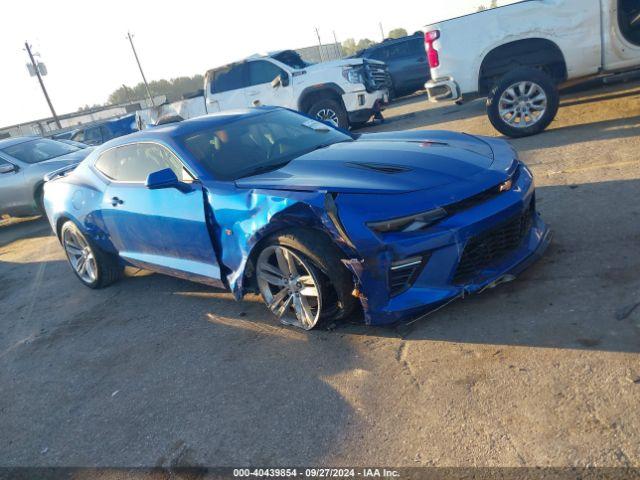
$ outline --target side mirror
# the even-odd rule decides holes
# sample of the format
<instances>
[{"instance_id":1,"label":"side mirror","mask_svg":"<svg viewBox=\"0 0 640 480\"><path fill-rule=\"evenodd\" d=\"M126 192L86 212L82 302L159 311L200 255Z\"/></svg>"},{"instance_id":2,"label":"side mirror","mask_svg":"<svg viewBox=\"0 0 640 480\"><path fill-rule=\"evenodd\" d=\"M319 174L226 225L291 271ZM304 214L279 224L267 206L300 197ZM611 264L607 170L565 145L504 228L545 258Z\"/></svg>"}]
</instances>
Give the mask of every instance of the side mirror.
<instances>
[{"instance_id":1,"label":"side mirror","mask_svg":"<svg viewBox=\"0 0 640 480\"><path fill-rule=\"evenodd\" d=\"M274 89L278 87L282 86L282 79L281 75L276 76L271 82L271 85Z\"/></svg>"},{"instance_id":2,"label":"side mirror","mask_svg":"<svg viewBox=\"0 0 640 480\"><path fill-rule=\"evenodd\" d=\"M149 174L145 184L146 188L153 190L160 189L175 188L183 192L191 191L191 187L186 183L179 181L174 171L170 167L162 170Z\"/></svg>"},{"instance_id":3,"label":"side mirror","mask_svg":"<svg viewBox=\"0 0 640 480\"><path fill-rule=\"evenodd\" d=\"M0 167L0 174L12 173L17 171L17 167L11 164L7 163L8 164L1 164Z\"/></svg>"}]
</instances>

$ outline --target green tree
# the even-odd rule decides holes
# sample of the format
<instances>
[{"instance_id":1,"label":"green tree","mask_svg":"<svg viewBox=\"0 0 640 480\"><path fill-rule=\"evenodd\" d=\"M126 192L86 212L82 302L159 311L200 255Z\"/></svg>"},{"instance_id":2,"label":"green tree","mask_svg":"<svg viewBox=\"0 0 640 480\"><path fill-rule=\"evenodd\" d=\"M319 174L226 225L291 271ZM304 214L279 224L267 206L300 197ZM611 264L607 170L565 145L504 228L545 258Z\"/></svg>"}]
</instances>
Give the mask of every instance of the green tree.
<instances>
[{"instance_id":1,"label":"green tree","mask_svg":"<svg viewBox=\"0 0 640 480\"><path fill-rule=\"evenodd\" d=\"M407 30L403 28L395 28L390 31L388 35L388 38L394 39L403 37L408 35Z\"/></svg>"},{"instance_id":2,"label":"green tree","mask_svg":"<svg viewBox=\"0 0 640 480\"><path fill-rule=\"evenodd\" d=\"M345 56L350 56L355 54L356 52L356 43L354 39L352 38L348 38L342 42L342 49Z\"/></svg>"},{"instance_id":3,"label":"green tree","mask_svg":"<svg viewBox=\"0 0 640 480\"><path fill-rule=\"evenodd\" d=\"M166 95L168 102L179 100L185 94L194 92L203 88L204 80L203 75L195 75L192 77L178 77L170 80L162 79L149 82L149 89L152 96L161 95ZM141 82L132 87L122 85L108 96L108 104L116 104L145 99L147 96L145 85Z\"/></svg>"},{"instance_id":4,"label":"green tree","mask_svg":"<svg viewBox=\"0 0 640 480\"><path fill-rule=\"evenodd\" d=\"M360 40L359 40L356 46L357 51L363 50L375 44L375 42L369 39L365 38Z\"/></svg>"}]
</instances>

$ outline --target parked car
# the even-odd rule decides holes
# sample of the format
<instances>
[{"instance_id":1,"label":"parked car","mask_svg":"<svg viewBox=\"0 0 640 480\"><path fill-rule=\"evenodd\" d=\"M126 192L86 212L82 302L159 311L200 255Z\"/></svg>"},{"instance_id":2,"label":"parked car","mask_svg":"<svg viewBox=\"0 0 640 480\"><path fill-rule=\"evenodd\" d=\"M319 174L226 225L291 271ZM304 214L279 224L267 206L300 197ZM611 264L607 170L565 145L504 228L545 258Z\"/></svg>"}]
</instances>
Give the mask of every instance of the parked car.
<instances>
[{"instance_id":1,"label":"parked car","mask_svg":"<svg viewBox=\"0 0 640 480\"><path fill-rule=\"evenodd\" d=\"M45 206L51 226L61 242L74 271L82 283L91 288L104 287L118 279L126 264L230 289L239 300L248 291L260 292L268 308L285 322L310 330L324 319L348 316L360 299L367 324L387 324L410 318L449 301L511 279L539 256L550 241L550 233L536 211L533 176L508 143L501 140L447 132L411 131L353 135L287 109L263 107L251 110L219 113L148 130L112 141L97 149L69 175L45 184Z\"/></svg>"},{"instance_id":2,"label":"parked car","mask_svg":"<svg viewBox=\"0 0 640 480\"><path fill-rule=\"evenodd\" d=\"M263 56L256 55L245 60L208 71L205 76L206 110L210 113L234 109L266 105L287 107L307 114L322 121L329 121L344 129L365 123L388 102L389 78L385 64L374 60L358 59L348 59L325 62L313 65L303 61L297 52L289 50Z\"/></svg>"},{"instance_id":3,"label":"parked car","mask_svg":"<svg viewBox=\"0 0 640 480\"><path fill-rule=\"evenodd\" d=\"M412 93L424 88L424 84L430 77L430 71L426 55L424 43L424 35L421 31L416 34L395 39L388 39L359 52L356 57L383 61L387 66L391 79L390 96L391 98Z\"/></svg>"},{"instance_id":4,"label":"parked car","mask_svg":"<svg viewBox=\"0 0 640 480\"><path fill-rule=\"evenodd\" d=\"M100 145L105 142L114 138L129 134L137 131L137 127L135 114L131 114L123 117L98 123L76 130L70 138L72 140L93 146Z\"/></svg>"},{"instance_id":5,"label":"parked car","mask_svg":"<svg viewBox=\"0 0 640 480\"><path fill-rule=\"evenodd\" d=\"M464 96L487 95L487 115L496 130L510 137L521 137L539 133L553 121L559 106L558 85L566 81L581 80L604 74L620 74L640 66L640 3L636 0L528 0L427 26L425 37L432 78L425 86L432 101L459 100Z\"/></svg>"},{"instance_id":6,"label":"parked car","mask_svg":"<svg viewBox=\"0 0 640 480\"><path fill-rule=\"evenodd\" d=\"M0 214L8 214L14 216L28 216L43 213L42 200L42 187L45 175L58 169L71 165L76 165L90 153L91 149L81 148L58 141L39 137L17 137L0 140Z\"/></svg>"}]
</instances>

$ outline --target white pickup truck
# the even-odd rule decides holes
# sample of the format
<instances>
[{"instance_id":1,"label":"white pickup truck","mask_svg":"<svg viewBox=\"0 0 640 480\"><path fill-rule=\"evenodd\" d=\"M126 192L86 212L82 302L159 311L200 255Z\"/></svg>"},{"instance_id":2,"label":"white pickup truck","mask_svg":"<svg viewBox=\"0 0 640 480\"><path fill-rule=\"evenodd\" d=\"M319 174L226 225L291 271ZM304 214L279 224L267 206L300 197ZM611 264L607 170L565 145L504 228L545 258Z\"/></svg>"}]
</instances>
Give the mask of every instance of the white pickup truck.
<instances>
[{"instance_id":1,"label":"white pickup truck","mask_svg":"<svg viewBox=\"0 0 640 480\"><path fill-rule=\"evenodd\" d=\"M559 106L558 86L569 81L575 82L601 75L622 74L640 68L640 0L526 0L426 26L425 41L432 79L425 84L430 101L461 100L463 96L487 96L487 114L494 127L506 136L519 137L533 135L545 129L554 119Z\"/></svg>"}]
</instances>

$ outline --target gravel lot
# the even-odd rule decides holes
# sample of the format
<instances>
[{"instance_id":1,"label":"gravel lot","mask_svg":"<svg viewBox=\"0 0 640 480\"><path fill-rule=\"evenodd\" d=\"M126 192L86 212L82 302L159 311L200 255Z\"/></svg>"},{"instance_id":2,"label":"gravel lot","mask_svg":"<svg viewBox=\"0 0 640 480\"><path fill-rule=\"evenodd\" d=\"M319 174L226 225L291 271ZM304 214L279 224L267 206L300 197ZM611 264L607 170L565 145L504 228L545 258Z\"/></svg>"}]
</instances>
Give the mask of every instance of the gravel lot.
<instances>
[{"instance_id":1,"label":"gravel lot","mask_svg":"<svg viewBox=\"0 0 640 480\"><path fill-rule=\"evenodd\" d=\"M237 304L228 293L167 277L132 271L125 280L105 290L92 291L80 285L63 258L63 252L44 221L3 222L0 226L0 466L310 465L419 466L640 466L640 305L640 261L640 82L567 94L556 122L545 134L513 142L538 179L540 211L556 233L547 255L516 281L459 302L407 328L383 329L347 323L331 331L300 332L278 324L255 297ZM370 129L448 129L495 136L479 101L460 106L433 106L418 95L401 101L387 111L388 122Z\"/></svg>"}]
</instances>

